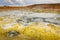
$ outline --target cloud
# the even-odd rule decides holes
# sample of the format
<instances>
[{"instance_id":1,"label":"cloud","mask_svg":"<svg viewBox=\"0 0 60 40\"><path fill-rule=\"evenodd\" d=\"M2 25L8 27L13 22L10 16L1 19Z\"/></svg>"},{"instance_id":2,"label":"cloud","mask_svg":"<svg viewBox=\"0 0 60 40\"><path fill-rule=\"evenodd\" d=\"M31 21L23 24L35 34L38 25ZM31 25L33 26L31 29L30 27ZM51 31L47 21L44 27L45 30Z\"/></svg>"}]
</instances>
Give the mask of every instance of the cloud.
<instances>
[{"instance_id":1,"label":"cloud","mask_svg":"<svg viewBox=\"0 0 60 40\"><path fill-rule=\"evenodd\" d=\"M25 4L25 1L23 0L14 0L19 3Z\"/></svg>"},{"instance_id":2,"label":"cloud","mask_svg":"<svg viewBox=\"0 0 60 40\"><path fill-rule=\"evenodd\" d=\"M13 1L11 0L3 0L6 2L13 4Z\"/></svg>"},{"instance_id":3,"label":"cloud","mask_svg":"<svg viewBox=\"0 0 60 40\"><path fill-rule=\"evenodd\" d=\"M12 4L18 3L21 4L25 4L24 0L5 0L5 2L8 2Z\"/></svg>"},{"instance_id":4,"label":"cloud","mask_svg":"<svg viewBox=\"0 0 60 40\"><path fill-rule=\"evenodd\" d=\"M26 0L27 2L27 4L40 4L51 3L58 3L59 2L60 4L60 0L32 0L34 1L30 0Z\"/></svg>"},{"instance_id":5,"label":"cloud","mask_svg":"<svg viewBox=\"0 0 60 40\"><path fill-rule=\"evenodd\" d=\"M42 4L53 3L60 3L60 0L0 0L0 4L5 5L16 5L20 6L27 5L38 4ZM2 1L2 2L1 3L1 1Z\"/></svg>"}]
</instances>

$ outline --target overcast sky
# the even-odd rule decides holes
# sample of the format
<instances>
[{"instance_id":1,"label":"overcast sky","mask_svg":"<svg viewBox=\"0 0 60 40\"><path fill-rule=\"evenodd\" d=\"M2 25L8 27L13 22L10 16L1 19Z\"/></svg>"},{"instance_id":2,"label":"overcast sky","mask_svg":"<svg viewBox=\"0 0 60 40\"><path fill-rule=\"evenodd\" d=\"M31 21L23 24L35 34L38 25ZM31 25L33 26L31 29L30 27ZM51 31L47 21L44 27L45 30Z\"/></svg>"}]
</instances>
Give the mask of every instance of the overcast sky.
<instances>
[{"instance_id":1,"label":"overcast sky","mask_svg":"<svg viewBox=\"0 0 60 40\"><path fill-rule=\"evenodd\" d=\"M51 3L60 3L60 0L0 0L0 5L8 5L6 6L11 5L21 6L26 5L36 4L40 4Z\"/></svg>"}]
</instances>

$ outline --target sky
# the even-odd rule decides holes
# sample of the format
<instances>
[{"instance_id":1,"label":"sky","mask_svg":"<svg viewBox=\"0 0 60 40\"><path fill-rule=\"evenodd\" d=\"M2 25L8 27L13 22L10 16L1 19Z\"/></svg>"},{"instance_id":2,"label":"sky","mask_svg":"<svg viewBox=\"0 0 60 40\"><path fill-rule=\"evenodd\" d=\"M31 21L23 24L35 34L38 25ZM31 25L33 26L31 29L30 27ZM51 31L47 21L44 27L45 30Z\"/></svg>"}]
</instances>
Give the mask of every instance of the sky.
<instances>
[{"instance_id":1,"label":"sky","mask_svg":"<svg viewBox=\"0 0 60 40\"><path fill-rule=\"evenodd\" d=\"M60 3L60 0L0 0L0 6L5 6L3 5L10 6L23 6L35 4L41 4L54 3Z\"/></svg>"}]
</instances>

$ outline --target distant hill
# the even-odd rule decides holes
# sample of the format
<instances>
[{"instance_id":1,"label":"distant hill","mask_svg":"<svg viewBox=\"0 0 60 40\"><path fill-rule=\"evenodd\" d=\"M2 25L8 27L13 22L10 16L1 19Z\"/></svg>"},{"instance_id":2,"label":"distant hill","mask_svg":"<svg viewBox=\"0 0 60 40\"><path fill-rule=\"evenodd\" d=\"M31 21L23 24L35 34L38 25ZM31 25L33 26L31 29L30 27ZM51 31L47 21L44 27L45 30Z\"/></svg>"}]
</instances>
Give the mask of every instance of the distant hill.
<instances>
[{"instance_id":1,"label":"distant hill","mask_svg":"<svg viewBox=\"0 0 60 40\"><path fill-rule=\"evenodd\" d=\"M50 11L55 12L59 12L60 14L60 4L34 4L36 5L24 6L0 6L0 13L1 11L14 10L21 10L28 11L41 12L42 11L43 12L47 11L45 12L52 12Z\"/></svg>"}]
</instances>

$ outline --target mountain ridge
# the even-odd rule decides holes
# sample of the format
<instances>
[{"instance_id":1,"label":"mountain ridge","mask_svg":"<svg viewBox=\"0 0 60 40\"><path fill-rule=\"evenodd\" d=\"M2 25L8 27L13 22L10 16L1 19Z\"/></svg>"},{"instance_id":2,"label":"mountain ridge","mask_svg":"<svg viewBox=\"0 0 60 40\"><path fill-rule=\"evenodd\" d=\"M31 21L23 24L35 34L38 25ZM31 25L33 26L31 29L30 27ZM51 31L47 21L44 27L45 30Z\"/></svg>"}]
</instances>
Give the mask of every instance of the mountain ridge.
<instances>
[{"instance_id":1,"label":"mountain ridge","mask_svg":"<svg viewBox=\"0 0 60 40\"><path fill-rule=\"evenodd\" d=\"M26 6L0 6L0 11L4 11L11 10L25 10L23 11L27 10L28 12L28 10L33 11L40 10L38 11L42 10L47 11L48 10L49 11L53 11L54 12L55 11L60 12L60 4L59 3L57 4L37 4Z\"/></svg>"}]
</instances>

